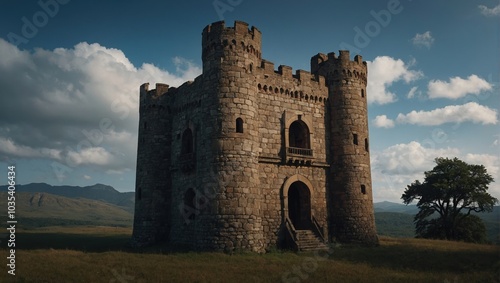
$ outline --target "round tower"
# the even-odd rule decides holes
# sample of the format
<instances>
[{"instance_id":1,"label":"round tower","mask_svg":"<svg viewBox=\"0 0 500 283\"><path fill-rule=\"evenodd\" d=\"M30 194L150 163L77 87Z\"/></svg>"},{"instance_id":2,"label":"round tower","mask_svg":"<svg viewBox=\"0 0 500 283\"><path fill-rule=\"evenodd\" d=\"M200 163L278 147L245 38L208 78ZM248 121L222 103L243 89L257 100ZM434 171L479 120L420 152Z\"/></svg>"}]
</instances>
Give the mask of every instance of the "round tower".
<instances>
[{"instance_id":1,"label":"round tower","mask_svg":"<svg viewBox=\"0 0 500 283\"><path fill-rule=\"evenodd\" d=\"M171 200L170 156L171 140L171 127L170 116L166 107L168 85L162 84L156 84L156 89L149 90L149 83L140 86L139 121L136 181L136 189L133 240L134 245L141 246L168 240L171 223L170 209L164 209L170 206Z\"/></svg>"},{"instance_id":2,"label":"round tower","mask_svg":"<svg viewBox=\"0 0 500 283\"><path fill-rule=\"evenodd\" d=\"M259 252L263 251L262 236L263 238L261 203L262 194L259 184L258 159L259 138L258 131L258 100L254 70L261 65L261 33L253 26L250 30L247 23L236 21L233 27L225 27L224 22L213 23L203 30L202 47L203 75L207 90L214 92L212 96L214 100L212 108L215 131L215 136L211 138L215 149L214 158L217 175L218 191L214 201L216 221L213 243L216 249L229 251L236 250L250 250Z\"/></svg>"},{"instance_id":3,"label":"round tower","mask_svg":"<svg viewBox=\"0 0 500 283\"><path fill-rule=\"evenodd\" d=\"M330 161L331 166L330 177L329 200L330 206L329 210L330 234L334 238L342 242L357 242L370 245L378 245L378 238L376 233L373 207L368 122L366 85L367 87L367 64L362 61L362 57L357 55L352 62L348 51L340 51L338 59L333 52L328 54L326 75L329 88L330 114Z\"/></svg>"}]
</instances>

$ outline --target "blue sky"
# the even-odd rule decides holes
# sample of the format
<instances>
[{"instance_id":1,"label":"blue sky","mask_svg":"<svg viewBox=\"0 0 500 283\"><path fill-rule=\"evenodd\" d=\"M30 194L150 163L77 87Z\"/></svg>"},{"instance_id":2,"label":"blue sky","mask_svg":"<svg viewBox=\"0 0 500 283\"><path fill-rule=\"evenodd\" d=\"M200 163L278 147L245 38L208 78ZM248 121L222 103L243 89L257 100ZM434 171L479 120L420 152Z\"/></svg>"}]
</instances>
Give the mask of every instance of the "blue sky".
<instances>
[{"instance_id":1,"label":"blue sky","mask_svg":"<svg viewBox=\"0 0 500 283\"><path fill-rule=\"evenodd\" d=\"M432 169L435 157L458 157L470 163L485 165L496 180L500 178L499 87L499 48L500 2L491 0L389 1L288 1L286 6L274 1L225 0L205 1L105 1L42 0L38 1L3 1L0 6L0 168L16 164L18 183L44 182L56 185L90 185L96 183L110 184L120 191L134 190L138 116L137 105L138 87L144 82L161 82L176 86L201 74L201 31L208 24L223 19L230 27L236 19L257 27L263 34L262 56L267 60L299 69L309 70L310 57L318 53L336 52L340 49L350 49L352 54L361 54L369 64L368 90L373 188L374 201L398 201L406 185L417 179L422 179L424 171ZM500 199L500 180L490 185L490 192Z\"/></svg>"}]
</instances>

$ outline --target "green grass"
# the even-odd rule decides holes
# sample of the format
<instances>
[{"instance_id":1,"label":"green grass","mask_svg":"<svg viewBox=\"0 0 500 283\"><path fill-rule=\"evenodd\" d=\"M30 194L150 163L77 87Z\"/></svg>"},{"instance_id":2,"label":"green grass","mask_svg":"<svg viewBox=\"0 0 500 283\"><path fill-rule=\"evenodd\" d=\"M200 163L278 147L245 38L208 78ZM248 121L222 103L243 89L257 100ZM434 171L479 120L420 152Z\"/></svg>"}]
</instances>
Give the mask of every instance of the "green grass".
<instances>
[{"instance_id":1,"label":"green grass","mask_svg":"<svg viewBox=\"0 0 500 283\"><path fill-rule=\"evenodd\" d=\"M500 247L491 245L483 245L431 240L394 238L382 237L380 247L370 248L346 245L333 248L330 253L310 254L299 254L288 252L274 252L266 254L240 253L231 255L219 253L177 253L163 254L150 247L147 253L132 252L126 246L130 238L131 228L93 227L47 227L39 229L17 232L16 269L16 277L7 275L7 264L0 264L0 282L212 282L451 282L500 282ZM7 251L3 248L0 252L0 257L6 261Z\"/></svg>"}]
</instances>

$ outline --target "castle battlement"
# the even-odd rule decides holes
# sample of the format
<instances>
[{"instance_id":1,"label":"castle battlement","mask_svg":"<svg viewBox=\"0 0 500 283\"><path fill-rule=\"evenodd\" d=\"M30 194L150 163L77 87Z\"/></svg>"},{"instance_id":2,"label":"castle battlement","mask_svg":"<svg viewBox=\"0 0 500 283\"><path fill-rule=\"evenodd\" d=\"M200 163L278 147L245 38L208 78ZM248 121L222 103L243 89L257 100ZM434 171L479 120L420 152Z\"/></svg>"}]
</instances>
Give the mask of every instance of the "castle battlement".
<instances>
[{"instance_id":1,"label":"castle battlement","mask_svg":"<svg viewBox=\"0 0 500 283\"><path fill-rule=\"evenodd\" d=\"M295 70L286 65L275 66L273 62L261 58L261 31L243 22L236 20L233 27L227 27L222 20L206 26L202 33L202 51L203 71L200 76L175 88L158 82L152 90L147 82L140 86L139 137L137 156L136 191L133 238L136 245L147 245L163 241L173 246L182 246L192 250L208 250L225 251L246 250L260 252L278 247L305 250L314 242L314 249L327 249L325 241L354 242L371 245L378 244L373 214L366 89L367 65L358 54L351 60L349 51L341 50L338 56L334 53L318 54L311 58L311 70Z\"/></svg>"},{"instance_id":2,"label":"castle battlement","mask_svg":"<svg viewBox=\"0 0 500 283\"><path fill-rule=\"evenodd\" d=\"M169 89L171 89L168 84L160 83L156 83L156 88L150 90L149 87L149 83L145 83L140 86L140 97L143 98L158 98L168 93Z\"/></svg>"},{"instance_id":3,"label":"castle battlement","mask_svg":"<svg viewBox=\"0 0 500 283\"><path fill-rule=\"evenodd\" d=\"M224 32L228 34L233 34L231 35L242 37L251 36L251 38L259 42L261 41L261 33L256 27L252 26L250 30L248 27L248 23L241 21L235 21L233 27L226 27L224 21L220 21L208 25L203 29L202 35L204 39L215 36L216 37L220 35L220 34Z\"/></svg>"},{"instance_id":4,"label":"castle battlement","mask_svg":"<svg viewBox=\"0 0 500 283\"><path fill-rule=\"evenodd\" d=\"M240 21L234 21L234 27L226 27L224 21L220 21L206 26L202 33L202 57L204 64L204 71L208 71L211 66L210 61L222 55L227 50L235 52L246 53L251 55L260 60L261 56L261 33L257 28L253 27L250 30L247 23Z\"/></svg>"}]
</instances>

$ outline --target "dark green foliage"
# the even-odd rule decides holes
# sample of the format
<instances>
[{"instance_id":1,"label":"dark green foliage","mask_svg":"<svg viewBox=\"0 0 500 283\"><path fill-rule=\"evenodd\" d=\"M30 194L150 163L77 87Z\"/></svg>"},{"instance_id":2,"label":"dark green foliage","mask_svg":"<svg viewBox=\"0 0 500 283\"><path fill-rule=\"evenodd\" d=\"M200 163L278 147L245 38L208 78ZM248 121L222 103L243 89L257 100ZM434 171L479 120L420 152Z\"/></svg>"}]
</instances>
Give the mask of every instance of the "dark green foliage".
<instances>
[{"instance_id":1,"label":"dark green foliage","mask_svg":"<svg viewBox=\"0 0 500 283\"><path fill-rule=\"evenodd\" d=\"M475 215L470 215L467 217L462 218L461 223L457 227L456 235L458 240L469 242L484 243L488 242L486 234L486 228L484 223L481 218Z\"/></svg>"},{"instance_id":2,"label":"dark green foliage","mask_svg":"<svg viewBox=\"0 0 500 283\"><path fill-rule=\"evenodd\" d=\"M418 200L417 206L419 210L414 219L417 237L454 240L474 242L484 242L486 238L486 230L484 224L480 218L470 214L474 212L491 212L498 200L487 193L488 186L493 180L483 165L470 165L458 159L436 158L436 166L430 171L425 172L425 179L423 183L417 180L407 187L402 197L404 203L409 204L414 200Z\"/></svg>"},{"instance_id":3,"label":"dark green foliage","mask_svg":"<svg viewBox=\"0 0 500 283\"><path fill-rule=\"evenodd\" d=\"M414 226L412 222L414 216L411 214L392 212L375 212L375 219L378 236L403 237L411 238L415 236Z\"/></svg>"}]
</instances>

